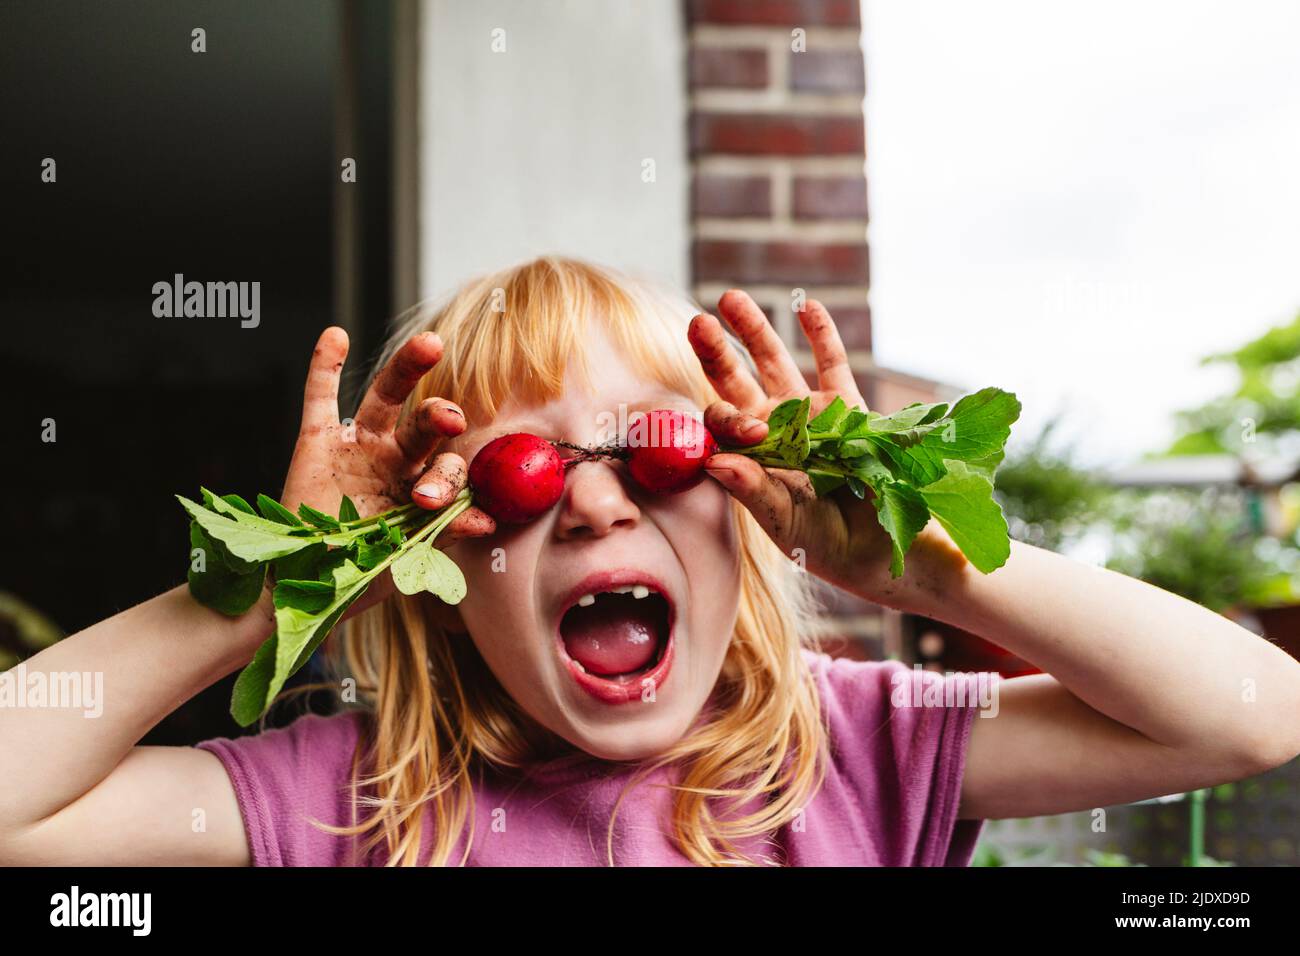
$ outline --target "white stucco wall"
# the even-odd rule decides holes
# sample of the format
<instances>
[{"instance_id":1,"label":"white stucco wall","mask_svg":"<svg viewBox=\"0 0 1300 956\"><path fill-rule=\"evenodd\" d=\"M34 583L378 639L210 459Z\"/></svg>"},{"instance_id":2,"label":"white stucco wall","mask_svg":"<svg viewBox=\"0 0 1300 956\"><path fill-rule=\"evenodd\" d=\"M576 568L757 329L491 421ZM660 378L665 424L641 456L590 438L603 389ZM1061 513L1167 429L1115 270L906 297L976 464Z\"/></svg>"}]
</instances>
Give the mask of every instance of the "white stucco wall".
<instances>
[{"instance_id":1,"label":"white stucco wall","mask_svg":"<svg viewBox=\"0 0 1300 956\"><path fill-rule=\"evenodd\" d=\"M686 133L686 46L679 3L669 0L628 3L605 0L425 0L421 8L420 107L419 291L422 297L439 296L468 277L545 251L576 255L687 286L688 278L688 168ZM643 182L643 161L654 159L656 182ZM505 52L493 52L494 30L504 30Z\"/></svg>"}]
</instances>

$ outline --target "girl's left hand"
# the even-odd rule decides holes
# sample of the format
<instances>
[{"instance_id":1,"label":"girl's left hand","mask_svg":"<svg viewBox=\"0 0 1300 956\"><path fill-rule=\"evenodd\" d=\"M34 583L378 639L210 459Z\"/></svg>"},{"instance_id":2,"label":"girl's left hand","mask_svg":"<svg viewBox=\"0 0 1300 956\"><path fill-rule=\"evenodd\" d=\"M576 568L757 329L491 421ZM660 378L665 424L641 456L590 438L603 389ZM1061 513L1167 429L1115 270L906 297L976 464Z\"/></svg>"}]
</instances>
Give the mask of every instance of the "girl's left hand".
<instances>
[{"instance_id":1,"label":"girl's left hand","mask_svg":"<svg viewBox=\"0 0 1300 956\"><path fill-rule=\"evenodd\" d=\"M758 372L758 382L728 342L718 319L706 313L693 317L688 336L708 378L723 400L709 405L704 423L722 446L747 446L761 441L767 434L766 418L780 402L810 396L813 417L839 396L850 407L867 407L853 377L842 341L828 311L818 302L810 299L798 317L817 364L817 389L811 389L784 344L754 300L741 290L730 290L719 300L719 311L751 354ZM887 582L892 543L879 524L872 500L855 498L846 487L818 499L805 472L767 468L740 454L719 453L710 458L705 469L751 512L773 540L793 559L803 557L805 569L847 590L869 598L877 597L876 582Z\"/></svg>"}]
</instances>

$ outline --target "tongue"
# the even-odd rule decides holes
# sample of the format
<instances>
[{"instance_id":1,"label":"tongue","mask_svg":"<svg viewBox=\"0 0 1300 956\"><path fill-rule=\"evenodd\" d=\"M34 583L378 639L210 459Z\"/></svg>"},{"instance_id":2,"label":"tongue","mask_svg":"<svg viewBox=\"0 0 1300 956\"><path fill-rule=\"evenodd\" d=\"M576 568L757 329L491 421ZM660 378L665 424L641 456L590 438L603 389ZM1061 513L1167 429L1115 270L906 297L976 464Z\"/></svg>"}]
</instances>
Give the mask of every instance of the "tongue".
<instances>
[{"instance_id":1,"label":"tongue","mask_svg":"<svg viewBox=\"0 0 1300 956\"><path fill-rule=\"evenodd\" d=\"M561 634L568 654L589 672L601 676L625 674L644 669L653 661L657 651L664 603L662 598L654 596L638 600L629 595L617 594L598 595L595 604L585 607L575 606L567 612L561 624Z\"/></svg>"}]
</instances>

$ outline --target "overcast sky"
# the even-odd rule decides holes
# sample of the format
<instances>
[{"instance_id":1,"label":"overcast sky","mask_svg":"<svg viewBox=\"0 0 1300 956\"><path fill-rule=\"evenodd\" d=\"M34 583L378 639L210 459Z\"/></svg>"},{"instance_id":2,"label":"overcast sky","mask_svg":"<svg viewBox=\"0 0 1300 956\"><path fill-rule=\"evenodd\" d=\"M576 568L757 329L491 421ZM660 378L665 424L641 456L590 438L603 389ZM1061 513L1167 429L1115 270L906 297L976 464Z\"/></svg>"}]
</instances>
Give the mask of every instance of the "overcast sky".
<instances>
[{"instance_id":1,"label":"overcast sky","mask_svg":"<svg viewBox=\"0 0 1300 956\"><path fill-rule=\"evenodd\" d=\"M1019 0L864 0L872 299L878 361L971 388L994 384L1016 390L1025 404L1021 438L1061 407L1087 461L1115 464L1165 445L1172 435L1171 411L1199 403L1233 381L1226 371L1199 367L1200 356L1231 347L1300 312L1300 3L1289 0L1023 2Z\"/></svg>"}]
</instances>

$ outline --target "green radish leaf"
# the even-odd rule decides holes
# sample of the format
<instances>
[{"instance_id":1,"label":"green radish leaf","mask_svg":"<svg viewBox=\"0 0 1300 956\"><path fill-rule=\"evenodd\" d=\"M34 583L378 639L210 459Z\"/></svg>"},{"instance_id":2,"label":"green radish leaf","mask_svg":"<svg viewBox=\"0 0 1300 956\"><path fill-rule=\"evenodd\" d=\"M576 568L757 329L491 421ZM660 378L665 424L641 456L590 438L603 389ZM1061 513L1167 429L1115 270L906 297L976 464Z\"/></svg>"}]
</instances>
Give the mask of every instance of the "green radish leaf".
<instances>
[{"instance_id":1,"label":"green radish leaf","mask_svg":"<svg viewBox=\"0 0 1300 956\"><path fill-rule=\"evenodd\" d=\"M1011 425L1019 416L1020 404L1013 394L994 388L989 388L960 399L949 415L929 425L930 430L919 442L908 444L889 434L875 435L870 440L889 463L898 477L922 488L940 479L948 470L946 462L952 460L976 462L976 470L991 476L1001 458Z\"/></svg>"},{"instance_id":2,"label":"green radish leaf","mask_svg":"<svg viewBox=\"0 0 1300 956\"><path fill-rule=\"evenodd\" d=\"M342 496L339 512L339 521L344 523L356 521L360 519L359 513L355 505L347 495Z\"/></svg>"},{"instance_id":3,"label":"green radish leaf","mask_svg":"<svg viewBox=\"0 0 1300 956\"><path fill-rule=\"evenodd\" d=\"M944 403L939 403L929 406L931 411L917 424L924 425L939 420L948 412L949 408L948 404Z\"/></svg>"},{"instance_id":4,"label":"green radish leaf","mask_svg":"<svg viewBox=\"0 0 1300 956\"><path fill-rule=\"evenodd\" d=\"M789 468L799 468L809 455L810 445L807 424L811 401L806 397L800 400L792 400L778 406L778 410L792 406L784 413L778 426L773 427L769 418L769 434L764 443L772 442L775 434L774 452Z\"/></svg>"},{"instance_id":5,"label":"green radish leaf","mask_svg":"<svg viewBox=\"0 0 1300 956\"><path fill-rule=\"evenodd\" d=\"M811 471L808 474L815 493L819 499L823 497L846 484L845 476Z\"/></svg>"},{"instance_id":6,"label":"green radish leaf","mask_svg":"<svg viewBox=\"0 0 1300 956\"><path fill-rule=\"evenodd\" d=\"M299 505L298 514L308 523L322 530L337 532L341 530L340 522L336 518L315 509L304 503Z\"/></svg>"},{"instance_id":7,"label":"green radish leaf","mask_svg":"<svg viewBox=\"0 0 1300 956\"><path fill-rule=\"evenodd\" d=\"M315 580L330 583L334 582L334 573L348 563L355 563L352 559L352 547L331 549L317 564Z\"/></svg>"},{"instance_id":8,"label":"green radish leaf","mask_svg":"<svg viewBox=\"0 0 1300 956\"><path fill-rule=\"evenodd\" d=\"M264 518L295 528L301 528L305 527L302 521L293 512L286 508L279 502L263 494L259 494L256 499L258 509Z\"/></svg>"},{"instance_id":9,"label":"green radish leaf","mask_svg":"<svg viewBox=\"0 0 1300 956\"><path fill-rule=\"evenodd\" d=\"M410 595L426 591L434 594L448 604L458 604L467 592L465 580L458 566L442 552L434 548L426 542L421 542L405 552L392 563L391 568L394 585L404 594Z\"/></svg>"},{"instance_id":10,"label":"green radish leaf","mask_svg":"<svg viewBox=\"0 0 1300 956\"><path fill-rule=\"evenodd\" d=\"M915 488L897 481L887 481L875 486L875 496L873 500L880 523L892 541L892 554L890 568L891 577L898 578L903 574L905 555L918 534L924 529L930 518L926 500Z\"/></svg>"},{"instance_id":11,"label":"green radish leaf","mask_svg":"<svg viewBox=\"0 0 1300 956\"><path fill-rule=\"evenodd\" d=\"M248 502L238 495L233 494L221 495L221 499L234 507L238 510L250 515L256 515L256 513Z\"/></svg>"},{"instance_id":12,"label":"green radish leaf","mask_svg":"<svg viewBox=\"0 0 1300 956\"><path fill-rule=\"evenodd\" d=\"M261 595L265 583L266 565L254 565L251 570L242 573L232 570L221 556L219 546L207 536L197 522L191 520L190 527L191 548L203 551L199 561L192 552L187 579L190 592L199 603L228 616L240 616L254 606ZM195 569L197 563L203 570Z\"/></svg>"},{"instance_id":13,"label":"green radish leaf","mask_svg":"<svg viewBox=\"0 0 1300 956\"><path fill-rule=\"evenodd\" d=\"M948 407L946 403L926 404L914 403L890 415L869 420L864 426L869 432L880 433L892 433L905 432L927 424L932 424L942 416Z\"/></svg>"},{"instance_id":14,"label":"green radish leaf","mask_svg":"<svg viewBox=\"0 0 1300 956\"><path fill-rule=\"evenodd\" d=\"M846 438L858 432L873 416L880 417L876 414L855 408L850 410L840 425L841 437Z\"/></svg>"},{"instance_id":15,"label":"green radish leaf","mask_svg":"<svg viewBox=\"0 0 1300 956\"><path fill-rule=\"evenodd\" d=\"M850 410L841 397L837 396L819 414L808 423L808 429L810 433L839 434L839 429L847 418Z\"/></svg>"},{"instance_id":16,"label":"green radish leaf","mask_svg":"<svg viewBox=\"0 0 1300 956\"><path fill-rule=\"evenodd\" d=\"M383 533L387 536L387 541L392 545L394 549L398 548L404 543L404 536L399 526L391 526L382 518L378 518L378 526Z\"/></svg>"},{"instance_id":17,"label":"green radish leaf","mask_svg":"<svg viewBox=\"0 0 1300 956\"><path fill-rule=\"evenodd\" d=\"M1001 454L1010 433L1010 427L1019 417L1021 406L1015 395L997 388L987 388L959 400L947 417L935 423L936 427L926 437L923 442L943 458L967 461L975 461Z\"/></svg>"},{"instance_id":18,"label":"green radish leaf","mask_svg":"<svg viewBox=\"0 0 1300 956\"><path fill-rule=\"evenodd\" d=\"M290 580L277 580L275 591L276 605L292 608L312 614L316 614L327 608L333 599L335 591L335 585L317 580Z\"/></svg>"},{"instance_id":19,"label":"green radish leaf","mask_svg":"<svg viewBox=\"0 0 1300 956\"><path fill-rule=\"evenodd\" d=\"M178 495L178 499L189 514L203 529L207 536L218 541L234 556L246 562L261 563L292 554L312 544L312 539L299 536L291 536L283 534L283 526L275 525L282 530L272 533L252 525L212 511L190 500ZM252 516L244 516L250 521L263 521Z\"/></svg>"},{"instance_id":20,"label":"green radish leaf","mask_svg":"<svg viewBox=\"0 0 1300 956\"><path fill-rule=\"evenodd\" d=\"M862 454L871 447L873 439L882 435L887 435L892 444L901 448L916 444L941 424L938 419L947 408L947 404L923 405L918 404L907 407L890 416L873 417L859 424L853 432L846 432L842 446L843 454Z\"/></svg>"},{"instance_id":21,"label":"green radish leaf","mask_svg":"<svg viewBox=\"0 0 1300 956\"><path fill-rule=\"evenodd\" d=\"M874 485L880 482L892 480L893 476L889 469L872 452L859 457L851 459L845 463L854 476L870 485Z\"/></svg>"},{"instance_id":22,"label":"green radish leaf","mask_svg":"<svg viewBox=\"0 0 1300 956\"><path fill-rule=\"evenodd\" d=\"M992 482L998 467L1002 462L1005 453L1002 449L997 452L982 459L974 459L966 462L969 469L982 474Z\"/></svg>"},{"instance_id":23,"label":"green radish leaf","mask_svg":"<svg viewBox=\"0 0 1300 956\"><path fill-rule=\"evenodd\" d=\"M291 535L294 531L277 522L268 520L256 514L248 504L238 496L216 496L206 489L200 488L208 509L233 520L240 524L278 535ZM238 504L229 501L230 497L235 499Z\"/></svg>"},{"instance_id":24,"label":"green radish leaf","mask_svg":"<svg viewBox=\"0 0 1300 956\"><path fill-rule=\"evenodd\" d=\"M768 419L768 437L754 445L734 450L769 468L791 468L806 472L818 497L823 497L846 485L860 499L870 487L879 519L892 541L891 575L903 574L904 556L931 516L940 521L973 565L986 573L1005 563L1010 548L1005 519L992 497L993 477L1004 456L1004 446L1022 409L1015 395L994 387L962 397L954 406L946 403L914 403L888 415L861 408L850 408L838 397L809 422L810 399L790 399L775 406Z\"/></svg>"},{"instance_id":25,"label":"green radish leaf","mask_svg":"<svg viewBox=\"0 0 1300 956\"><path fill-rule=\"evenodd\" d=\"M192 577L191 586L199 600L226 613L241 613L257 602L270 564L277 578L274 594L276 629L237 678L231 700L231 715L244 727L263 716L290 677L305 665L353 603L364 593L376 576L399 558L398 550L409 547L410 534L427 539L413 547L426 549L429 567L420 571L425 587L454 604L465 595L464 578L451 560L428 545L441 529L469 505L469 491L462 492L452 506L437 515L412 514L410 507L393 510L402 522L393 525L380 516L365 524L355 517L355 504L344 498L339 513L361 525L344 531L339 520L304 505L297 516L265 494L256 499L260 515L238 496L218 497L201 488L204 505L176 496L191 518L191 542L204 550L203 577Z\"/></svg>"},{"instance_id":26,"label":"green radish leaf","mask_svg":"<svg viewBox=\"0 0 1300 956\"><path fill-rule=\"evenodd\" d=\"M276 625L276 642L274 650L274 663L263 691L259 715L265 712L290 676L300 669L324 640L348 607L362 595L377 572L362 572L351 562L345 560L342 565L334 570L332 586L324 584L314 594L305 589L320 582L293 581L284 586L279 582L274 593ZM329 589L328 599L322 600L324 589Z\"/></svg>"},{"instance_id":27,"label":"green radish leaf","mask_svg":"<svg viewBox=\"0 0 1300 956\"><path fill-rule=\"evenodd\" d=\"M328 554L328 547L322 542L314 542L299 551L276 560L273 564L275 581L290 580L319 580L321 573L321 566Z\"/></svg>"},{"instance_id":28,"label":"green radish leaf","mask_svg":"<svg viewBox=\"0 0 1300 956\"><path fill-rule=\"evenodd\" d=\"M879 459L886 463L895 479L906 482L916 487L922 487L942 477L946 472L946 468L939 454L922 442L909 446L899 445L890 434L880 434L866 438L864 447L875 452Z\"/></svg>"},{"instance_id":29,"label":"green radish leaf","mask_svg":"<svg viewBox=\"0 0 1300 956\"><path fill-rule=\"evenodd\" d=\"M807 419L810 407L810 399L806 397L802 399L789 399L779 404L770 414L768 420L769 432L761 443L735 450L757 459L777 459L787 468L800 468L810 452L810 441L807 424Z\"/></svg>"},{"instance_id":30,"label":"green radish leaf","mask_svg":"<svg viewBox=\"0 0 1300 956\"><path fill-rule=\"evenodd\" d=\"M789 399L779 404L773 410L768 417L769 433L768 439L765 439L765 443L770 440L773 434L783 429L797 418L800 406L804 401L800 399Z\"/></svg>"},{"instance_id":31,"label":"green radish leaf","mask_svg":"<svg viewBox=\"0 0 1300 956\"><path fill-rule=\"evenodd\" d=\"M220 539L204 532L203 535L205 542L204 550L205 558L214 563L222 565L232 574L239 576L250 574L265 566L266 562L254 560L245 560L233 554ZM190 523L197 526L197 520Z\"/></svg>"},{"instance_id":32,"label":"green radish leaf","mask_svg":"<svg viewBox=\"0 0 1300 956\"><path fill-rule=\"evenodd\" d=\"M247 727L258 721L269 707L268 691L274 674L277 644L277 634L272 634L258 649L252 661L243 668L236 680L232 693L230 713L240 726Z\"/></svg>"},{"instance_id":33,"label":"green radish leaf","mask_svg":"<svg viewBox=\"0 0 1300 956\"><path fill-rule=\"evenodd\" d=\"M355 563L363 570L369 570L393 553L394 546L387 533L381 532L376 541L372 540L375 536L359 539L353 543L352 547Z\"/></svg>"},{"instance_id":34,"label":"green radish leaf","mask_svg":"<svg viewBox=\"0 0 1300 956\"><path fill-rule=\"evenodd\" d=\"M949 533L962 552L978 570L988 573L1002 566L1009 557L1010 547L1007 523L1000 507L993 497L993 484L984 474L970 469L964 462L952 460L946 462L948 474L919 491L933 515Z\"/></svg>"}]
</instances>

